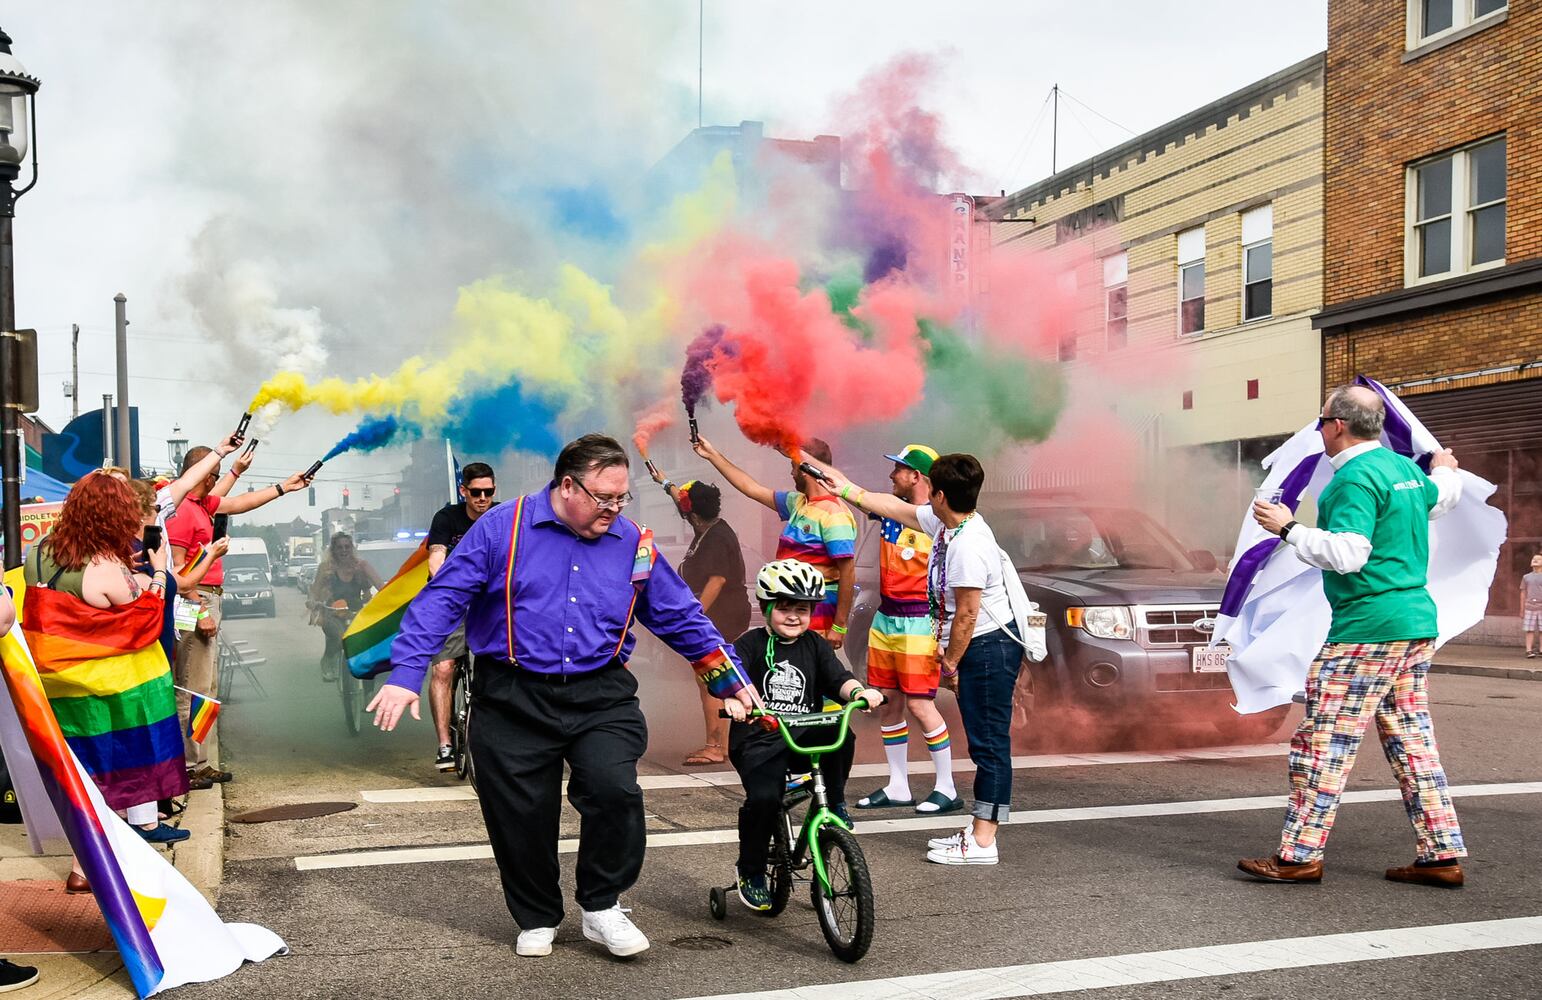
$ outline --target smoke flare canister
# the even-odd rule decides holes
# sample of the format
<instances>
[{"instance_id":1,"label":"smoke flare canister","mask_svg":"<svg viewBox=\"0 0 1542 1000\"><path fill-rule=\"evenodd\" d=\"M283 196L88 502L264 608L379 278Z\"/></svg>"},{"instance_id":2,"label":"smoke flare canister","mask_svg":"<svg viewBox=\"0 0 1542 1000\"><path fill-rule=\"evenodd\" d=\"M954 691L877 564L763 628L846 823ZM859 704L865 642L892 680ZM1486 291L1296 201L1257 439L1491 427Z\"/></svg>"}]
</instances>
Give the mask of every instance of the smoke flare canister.
<instances>
[{"instance_id":1,"label":"smoke flare canister","mask_svg":"<svg viewBox=\"0 0 1542 1000\"><path fill-rule=\"evenodd\" d=\"M644 459L645 467L652 477L657 478L663 478L661 473L657 466L650 459L645 456Z\"/></svg>"},{"instance_id":2,"label":"smoke flare canister","mask_svg":"<svg viewBox=\"0 0 1542 1000\"><path fill-rule=\"evenodd\" d=\"M828 485L834 486L834 480L824 472L812 464L806 461L801 461L798 466L801 471Z\"/></svg>"},{"instance_id":3,"label":"smoke flare canister","mask_svg":"<svg viewBox=\"0 0 1542 1000\"><path fill-rule=\"evenodd\" d=\"M691 444L699 443L700 437L698 427L697 419L693 417L688 417L689 437Z\"/></svg>"},{"instance_id":4,"label":"smoke flare canister","mask_svg":"<svg viewBox=\"0 0 1542 1000\"><path fill-rule=\"evenodd\" d=\"M239 438L244 438L253 415L249 410L243 413L237 428L236 435Z\"/></svg>"},{"instance_id":5,"label":"smoke flare canister","mask_svg":"<svg viewBox=\"0 0 1542 1000\"><path fill-rule=\"evenodd\" d=\"M303 477L307 480L311 479L317 474L324 464L321 460L317 460L306 472Z\"/></svg>"}]
</instances>

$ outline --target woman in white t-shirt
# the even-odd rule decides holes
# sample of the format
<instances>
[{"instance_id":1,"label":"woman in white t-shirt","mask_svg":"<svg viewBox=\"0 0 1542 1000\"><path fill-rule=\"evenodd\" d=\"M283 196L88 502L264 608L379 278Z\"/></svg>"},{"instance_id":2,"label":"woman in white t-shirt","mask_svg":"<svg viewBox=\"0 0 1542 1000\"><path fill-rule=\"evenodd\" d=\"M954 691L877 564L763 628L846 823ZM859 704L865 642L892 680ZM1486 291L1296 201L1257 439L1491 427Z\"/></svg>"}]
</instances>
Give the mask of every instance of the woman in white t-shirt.
<instances>
[{"instance_id":1,"label":"woman in white t-shirt","mask_svg":"<svg viewBox=\"0 0 1542 1000\"><path fill-rule=\"evenodd\" d=\"M948 454L935 459L931 470L932 504L918 507L883 491L864 491L831 469L837 495L856 507L931 534L933 540L928 591L938 637L943 684L956 692L975 770L973 823L958 834L929 841L928 860L942 864L996 864L999 858L996 842L997 827L1009 817L1012 776L1010 736L1013 696L1023 655L1004 582L1002 556L992 530L975 508L985 475L979 461L969 454Z\"/></svg>"}]
</instances>

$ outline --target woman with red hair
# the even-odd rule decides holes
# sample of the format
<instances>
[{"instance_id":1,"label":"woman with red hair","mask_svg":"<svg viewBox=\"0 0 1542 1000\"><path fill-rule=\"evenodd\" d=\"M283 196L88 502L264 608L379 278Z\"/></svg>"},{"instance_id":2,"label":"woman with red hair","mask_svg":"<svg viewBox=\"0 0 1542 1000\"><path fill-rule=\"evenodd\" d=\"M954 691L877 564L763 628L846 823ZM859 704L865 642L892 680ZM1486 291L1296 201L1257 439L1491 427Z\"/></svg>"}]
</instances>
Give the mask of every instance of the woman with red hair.
<instances>
[{"instance_id":1,"label":"woman with red hair","mask_svg":"<svg viewBox=\"0 0 1542 1000\"><path fill-rule=\"evenodd\" d=\"M187 784L170 666L161 640L168 586L175 586L167 569L169 549L164 542L148 554L151 575L135 573L136 545L144 522L141 500L129 483L107 472L97 470L74 484L50 533L28 552L24 565L25 590L20 620L38 667L41 680L67 742L100 789L107 804L121 813L148 842L163 844L185 840L189 833L158 822L157 801L186 794ZM86 891L89 887L77 866L66 886L72 891Z\"/></svg>"}]
</instances>

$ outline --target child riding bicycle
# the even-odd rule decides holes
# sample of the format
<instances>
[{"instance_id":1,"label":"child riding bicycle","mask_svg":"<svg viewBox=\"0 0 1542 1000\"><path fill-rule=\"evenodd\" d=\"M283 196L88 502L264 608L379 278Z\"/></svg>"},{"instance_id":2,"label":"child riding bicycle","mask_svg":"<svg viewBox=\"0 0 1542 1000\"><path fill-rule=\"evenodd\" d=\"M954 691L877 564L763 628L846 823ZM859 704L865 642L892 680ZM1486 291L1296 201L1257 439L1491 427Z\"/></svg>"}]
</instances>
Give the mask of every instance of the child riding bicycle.
<instances>
[{"instance_id":1,"label":"child riding bicycle","mask_svg":"<svg viewBox=\"0 0 1542 1000\"><path fill-rule=\"evenodd\" d=\"M752 684L763 695L767 711L791 715L820 711L827 697L846 702L862 697L869 712L883 701L880 692L864 687L841 665L827 639L809 630L815 605L824 597L826 586L823 574L808 564L789 559L767 563L756 576L756 594L768 625L745 632L734 644ZM750 909L764 911L773 908L767 868L771 838L780 813L789 765L802 770L802 759L792 752L780 736L757 722L734 721L729 732L729 758L740 778L747 797L739 812L738 897ZM832 811L849 823L844 788L854 755L854 739L849 735L839 750L825 757L824 776ZM735 703L729 710L741 716L744 709Z\"/></svg>"}]
</instances>

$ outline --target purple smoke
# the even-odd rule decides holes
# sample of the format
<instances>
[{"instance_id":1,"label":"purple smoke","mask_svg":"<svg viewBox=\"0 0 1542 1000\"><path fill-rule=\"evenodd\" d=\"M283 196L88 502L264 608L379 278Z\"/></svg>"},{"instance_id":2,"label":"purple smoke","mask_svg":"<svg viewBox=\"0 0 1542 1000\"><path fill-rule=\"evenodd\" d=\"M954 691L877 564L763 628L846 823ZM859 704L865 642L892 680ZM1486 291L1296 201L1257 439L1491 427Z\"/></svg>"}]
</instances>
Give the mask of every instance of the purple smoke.
<instances>
[{"instance_id":1,"label":"purple smoke","mask_svg":"<svg viewBox=\"0 0 1542 1000\"><path fill-rule=\"evenodd\" d=\"M688 416L694 417L696 406L712 385L712 374L707 364L718 348L727 330L720 323L707 328L688 345L685 364L681 376L682 399Z\"/></svg>"}]
</instances>

